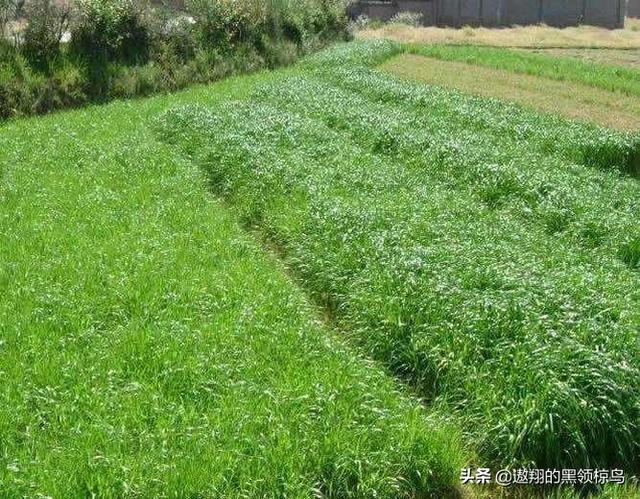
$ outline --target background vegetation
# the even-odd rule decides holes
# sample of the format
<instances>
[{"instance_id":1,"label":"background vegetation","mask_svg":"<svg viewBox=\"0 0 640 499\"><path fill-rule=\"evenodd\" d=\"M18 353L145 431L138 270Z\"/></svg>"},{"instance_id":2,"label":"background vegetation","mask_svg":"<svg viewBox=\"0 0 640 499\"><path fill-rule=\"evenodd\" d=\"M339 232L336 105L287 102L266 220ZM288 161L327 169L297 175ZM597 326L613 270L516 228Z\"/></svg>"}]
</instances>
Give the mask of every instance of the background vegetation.
<instances>
[{"instance_id":1,"label":"background vegetation","mask_svg":"<svg viewBox=\"0 0 640 499\"><path fill-rule=\"evenodd\" d=\"M191 83L212 81L234 73L289 63L300 55L323 45L328 41L346 37L345 0L250 0L242 2L227 0L189 0L185 2L151 3L132 0L0 0L0 118L46 112L60 108L181 88Z\"/></svg>"}]
</instances>

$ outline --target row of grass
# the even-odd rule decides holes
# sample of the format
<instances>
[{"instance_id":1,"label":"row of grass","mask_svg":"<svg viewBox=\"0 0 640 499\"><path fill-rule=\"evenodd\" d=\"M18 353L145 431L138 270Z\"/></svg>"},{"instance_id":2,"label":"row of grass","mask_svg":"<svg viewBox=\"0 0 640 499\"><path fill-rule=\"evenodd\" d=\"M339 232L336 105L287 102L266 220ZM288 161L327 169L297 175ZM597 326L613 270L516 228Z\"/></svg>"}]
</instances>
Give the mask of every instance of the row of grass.
<instances>
[{"instance_id":1,"label":"row of grass","mask_svg":"<svg viewBox=\"0 0 640 499\"><path fill-rule=\"evenodd\" d=\"M265 73L179 94L9 123L0 128L0 497L112 498L139 497L442 497L455 487L464 458L456 431L429 414L415 400L400 392L394 381L319 323L311 306L274 259L265 254L222 205L211 197L204 173L155 140L145 123L174 102L212 103L245 96L255 84L274 77Z\"/></svg>"},{"instance_id":2,"label":"row of grass","mask_svg":"<svg viewBox=\"0 0 640 499\"><path fill-rule=\"evenodd\" d=\"M305 74L258 87L250 104L235 103L211 107L179 107L162 115L153 125L162 139L178 146L206 170L216 191L228 199L246 224L255 224L282 247L285 259L315 298L324 303L352 338L431 401L451 409L484 456L500 463L572 468L622 466L634 472L640 464L640 350L637 339L640 322L638 259L640 232L637 219L640 184L627 173L638 150L635 137L546 117L494 101L468 97L455 92L398 81L362 67L399 50L394 44L381 42L337 48L309 60Z\"/></svg>"},{"instance_id":3,"label":"row of grass","mask_svg":"<svg viewBox=\"0 0 640 499\"><path fill-rule=\"evenodd\" d=\"M636 69L604 64L582 60L578 58L553 56L521 50L513 50L498 48L466 45L417 44L408 46L409 52L448 61L454 61L483 66L522 74L526 74L582 84L610 91L636 96L640 95L640 72Z\"/></svg>"}]
</instances>

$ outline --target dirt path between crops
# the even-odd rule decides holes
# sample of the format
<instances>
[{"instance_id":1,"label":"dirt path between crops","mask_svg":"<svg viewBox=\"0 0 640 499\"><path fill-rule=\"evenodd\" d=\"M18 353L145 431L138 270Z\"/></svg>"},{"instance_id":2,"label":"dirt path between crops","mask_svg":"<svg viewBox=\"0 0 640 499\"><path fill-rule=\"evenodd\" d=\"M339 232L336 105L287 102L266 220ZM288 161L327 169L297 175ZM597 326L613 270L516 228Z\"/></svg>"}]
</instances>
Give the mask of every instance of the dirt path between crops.
<instances>
[{"instance_id":1,"label":"dirt path between crops","mask_svg":"<svg viewBox=\"0 0 640 499\"><path fill-rule=\"evenodd\" d=\"M640 130L640 98L621 94L575 83L558 81L530 75L515 74L508 71L488 68L457 62L442 61L418 55L404 54L383 64L382 69L399 76L431 84L449 87L484 97L492 97L519 104L547 113L559 114L578 121L591 122L622 130Z\"/></svg>"}]
</instances>

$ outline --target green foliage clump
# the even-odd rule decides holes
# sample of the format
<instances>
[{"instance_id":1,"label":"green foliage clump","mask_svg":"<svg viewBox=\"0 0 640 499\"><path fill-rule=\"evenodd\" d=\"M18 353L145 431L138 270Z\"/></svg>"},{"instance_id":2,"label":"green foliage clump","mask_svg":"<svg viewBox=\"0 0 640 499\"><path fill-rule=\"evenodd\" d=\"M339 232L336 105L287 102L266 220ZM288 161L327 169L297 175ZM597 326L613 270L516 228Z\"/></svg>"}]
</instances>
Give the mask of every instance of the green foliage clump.
<instances>
[{"instance_id":1,"label":"green foliage clump","mask_svg":"<svg viewBox=\"0 0 640 499\"><path fill-rule=\"evenodd\" d=\"M203 46L215 47L220 50L224 51L231 50L237 43L251 43L259 36L256 14L249 7L250 3L237 5L233 2L202 0L192 0L190 11L197 17L200 42Z\"/></svg>"},{"instance_id":2,"label":"green foliage clump","mask_svg":"<svg viewBox=\"0 0 640 499\"><path fill-rule=\"evenodd\" d=\"M0 62L0 81L5 81L0 86L0 119L8 118L12 116L46 113L53 109L78 106L84 104L87 100L85 92L85 72L77 66L72 64L58 64L45 74L33 69L27 60L21 55L16 55L6 62Z\"/></svg>"},{"instance_id":3,"label":"green foliage clump","mask_svg":"<svg viewBox=\"0 0 640 499\"><path fill-rule=\"evenodd\" d=\"M104 66L107 62L123 62L128 64L143 63L149 59L150 41L149 31L142 18L142 13L138 8L133 0L81 0L79 9L81 14L73 29L70 46L71 52L92 64L99 64Z\"/></svg>"},{"instance_id":4,"label":"green foliage clump","mask_svg":"<svg viewBox=\"0 0 640 499\"><path fill-rule=\"evenodd\" d=\"M72 31L69 49L72 55L85 63L88 81L88 93L99 99L106 97L112 84L112 63L119 63L125 65L140 65L148 62L150 49L150 33L142 18L142 14L133 0L81 0L79 10L79 18ZM145 87L145 82L141 81L139 87ZM146 74L144 70L139 74Z\"/></svg>"},{"instance_id":5,"label":"green foliage clump","mask_svg":"<svg viewBox=\"0 0 640 499\"><path fill-rule=\"evenodd\" d=\"M55 63L61 52L60 43L63 35L69 26L71 14L71 6L69 2L49 0L32 0L27 7L26 14L29 20L23 35L24 40L21 46L21 51L36 67L48 69L51 65Z\"/></svg>"},{"instance_id":6,"label":"green foliage clump","mask_svg":"<svg viewBox=\"0 0 640 499\"><path fill-rule=\"evenodd\" d=\"M116 97L128 97L178 89L192 83L205 82L240 71L290 64L301 55L348 36L345 4L344 0L281 0L236 2L231 0L189 0L181 10L145 7L135 0L79 0L73 7L69 0L33 0L25 11L26 28L18 34L14 45L0 36L0 64L5 68L0 76L0 116L4 117L42 112L92 101L102 101ZM5 0L0 6L0 31L17 18L18 12L14 0ZM74 74L73 89L68 89L69 79L60 77ZM80 73L82 80L78 86L74 76ZM21 70L25 59L29 68ZM28 85L23 89L19 88L27 79Z\"/></svg>"}]
</instances>

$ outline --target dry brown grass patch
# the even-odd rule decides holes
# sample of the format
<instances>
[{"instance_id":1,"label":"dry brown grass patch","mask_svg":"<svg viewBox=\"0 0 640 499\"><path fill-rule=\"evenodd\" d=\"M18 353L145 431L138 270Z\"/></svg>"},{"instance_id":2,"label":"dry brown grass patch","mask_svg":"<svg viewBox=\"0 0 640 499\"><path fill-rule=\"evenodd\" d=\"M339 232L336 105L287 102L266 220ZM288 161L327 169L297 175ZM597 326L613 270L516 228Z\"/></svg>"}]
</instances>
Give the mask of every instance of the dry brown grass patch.
<instances>
[{"instance_id":1,"label":"dry brown grass patch","mask_svg":"<svg viewBox=\"0 0 640 499\"><path fill-rule=\"evenodd\" d=\"M588 26L573 27L560 29L541 25L533 26L518 26L510 28L479 28L465 27L460 29L450 28L427 27L417 28L396 24L387 25L379 29L361 31L357 36L362 39L379 38L387 38L402 42L423 43L474 44L502 47L543 48L602 48L625 49L640 49L640 20L627 20L626 29L612 30Z\"/></svg>"}]
</instances>

